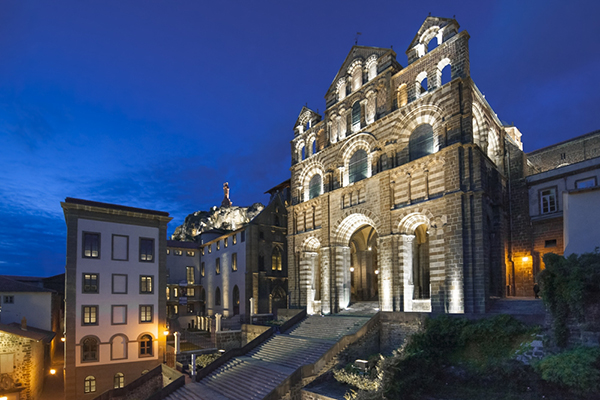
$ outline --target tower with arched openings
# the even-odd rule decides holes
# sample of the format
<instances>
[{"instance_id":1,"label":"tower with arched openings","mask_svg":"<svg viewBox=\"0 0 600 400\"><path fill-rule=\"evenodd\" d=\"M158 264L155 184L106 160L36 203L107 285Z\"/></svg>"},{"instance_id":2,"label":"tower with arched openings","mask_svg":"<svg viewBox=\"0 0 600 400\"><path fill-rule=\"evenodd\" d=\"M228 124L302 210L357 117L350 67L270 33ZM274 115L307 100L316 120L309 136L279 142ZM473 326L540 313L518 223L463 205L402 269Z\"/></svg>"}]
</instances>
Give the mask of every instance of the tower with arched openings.
<instances>
[{"instance_id":1,"label":"tower with arched openings","mask_svg":"<svg viewBox=\"0 0 600 400\"><path fill-rule=\"evenodd\" d=\"M325 93L326 107L323 116L308 107L303 107L294 126L291 175L292 204L288 208L288 249L290 302L292 306L306 307L309 313L335 313L358 301L378 301L380 310L462 313L487 311L490 297L515 293L515 267L510 256L509 213L506 194L512 162L523 155L520 131L504 126L470 77L469 34L460 30L456 19L427 17L406 51L408 65L404 67L398 62L394 49L354 45Z\"/></svg>"}]
</instances>

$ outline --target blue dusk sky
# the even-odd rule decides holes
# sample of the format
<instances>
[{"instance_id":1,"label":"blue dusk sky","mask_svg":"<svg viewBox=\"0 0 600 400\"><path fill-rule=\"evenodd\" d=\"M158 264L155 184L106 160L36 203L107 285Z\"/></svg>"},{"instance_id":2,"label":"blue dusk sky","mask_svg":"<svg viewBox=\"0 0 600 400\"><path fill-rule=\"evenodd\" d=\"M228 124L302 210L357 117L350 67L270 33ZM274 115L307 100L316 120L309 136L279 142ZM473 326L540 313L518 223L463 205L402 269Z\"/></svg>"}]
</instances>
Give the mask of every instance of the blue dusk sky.
<instances>
[{"instance_id":1,"label":"blue dusk sky","mask_svg":"<svg viewBox=\"0 0 600 400\"><path fill-rule=\"evenodd\" d=\"M170 235L187 214L221 204L223 182L229 181L233 204L242 205L269 201L265 191L290 177L290 145L294 123L303 105L323 112L325 94L360 31L359 45L395 48L400 65L406 66L406 50L426 16L454 17L470 35L471 76L501 120L514 123L522 132L526 152L599 129L600 91L599 1L512 0L508 1L323 1L77 0L1 0L0 7L0 274L48 276L64 272L66 227L60 201L72 197L166 211L174 218L168 229Z\"/></svg>"}]
</instances>

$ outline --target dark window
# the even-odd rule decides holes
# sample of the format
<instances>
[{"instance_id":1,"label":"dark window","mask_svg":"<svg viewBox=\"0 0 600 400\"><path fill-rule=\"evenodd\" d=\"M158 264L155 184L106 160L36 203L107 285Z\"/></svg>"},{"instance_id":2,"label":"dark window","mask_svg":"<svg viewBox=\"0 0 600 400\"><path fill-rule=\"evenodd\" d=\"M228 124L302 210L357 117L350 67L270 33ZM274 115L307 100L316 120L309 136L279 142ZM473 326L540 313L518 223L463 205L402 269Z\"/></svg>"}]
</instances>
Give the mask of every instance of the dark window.
<instances>
[{"instance_id":1,"label":"dark window","mask_svg":"<svg viewBox=\"0 0 600 400\"><path fill-rule=\"evenodd\" d=\"M238 315L240 311L239 309L240 303L240 296L239 289L237 285L235 285L233 289L232 297L233 303L233 313L234 315Z\"/></svg>"},{"instance_id":2,"label":"dark window","mask_svg":"<svg viewBox=\"0 0 600 400\"><path fill-rule=\"evenodd\" d=\"M282 269L282 257L281 252L278 247L273 248L272 259L272 270L275 271L281 271Z\"/></svg>"},{"instance_id":3,"label":"dark window","mask_svg":"<svg viewBox=\"0 0 600 400\"><path fill-rule=\"evenodd\" d=\"M100 233L93 233L83 232L83 258L100 258Z\"/></svg>"},{"instance_id":4,"label":"dark window","mask_svg":"<svg viewBox=\"0 0 600 400\"><path fill-rule=\"evenodd\" d=\"M321 175L317 174L315 174L311 179L309 183L309 199L312 199L322 194L322 180Z\"/></svg>"},{"instance_id":5,"label":"dark window","mask_svg":"<svg viewBox=\"0 0 600 400\"><path fill-rule=\"evenodd\" d=\"M98 350L99 346L98 339L91 337L87 337L83 339L81 352L82 356L82 361L84 362L95 361L99 361L98 357L100 352Z\"/></svg>"},{"instance_id":6,"label":"dark window","mask_svg":"<svg viewBox=\"0 0 600 400\"><path fill-rule=\"evenodd\" d=\"M153 351L152 350L152 337L149 335L143 335L140 339L140 351L139 353L140 357L145 357L152 356Z\"/></svg>"},{"instance_id":7,"label":"dark window","mask_svg":"<svg viewBox=\"0 0 600 400\"><path fill-rule=\"evenodd\" d=\"M557 207L556 190L555 188L548 188L550 189L540 190L540 207L541 214L551 213L557 211Z\"/></svg>"},{"instance_id":8,"label":"dark window","mask_svg":"<svg viewBox=\"0 0 600 400\"><path fill-rule=\"evenodd\" d=\"M89 376L85 378L84 385L84 393L89 393L96 392L96 380L94 376Z\"/></svg>"},{"instance_id":9,"label":"dark window","mask_svg":"<svg viewBox=\"0 0 600 400\"><path fill-rule=\"evenodd\" d=\"M352 118L351 122L353 128L357 127L360 128L361 116L361 106L359 101L357 101L353 104L352 109Z\"/></svg>"},{"instance_id":10,"label":"dark window","mask_svg":"<svg viewBox=\"0 0 600 400\"><path fill-rule=\"evenodd\" d=\"M189 314L193 314L195 312L194 308L194 304L188 304L187 307L187 313Z\"/></svg>"},{"instance_id":11,"label":"dark window","mask_svg":"<svg viewBox=\"0 0 600 400\"><path fill-rule=\"evenodd\" d=\"M98 325L98 306L82 306L82 325Z\"/></svg>"},{"instance_id":12,"label":"dark window","mask_svg":"<svg viewBox=\"0 0 600 400\"><path fill-rule=\"evenodd\" d=\"M220 274L220 258L216 258L215 271L217 275Z\"/></svg>"},{"instance_id":13,"label":"dark window","mask_svg":"<svg viewBox=\"0 0 600 400\"><path fill-rule=\"evenodd\" d=\"M558 246L557 245L557 240L555 239L551 239L553 240L545 240L545 248L554 247Z\"/></svg>"},{"instance_id":14,"label":"dark window","mask_svg":"<svg viewBox=\"0 0 600 400\"><path fill-rule=\"evenodd\" d=\"M216 306L220 306L221 304L221 292L219 287L217 287L215 291L215 304Z\"/></svg>"},{"instance_id":15,"label":"dark window","mask_svg":"<svg viewBox=\"0 0 600 400\"><path fill-rule=\"evenodd\" d=\"M140 294L149 294L153 293L153 276L140 276Z\"/></svg>"},{"instance_id":16,"label":"dark window","mask_svg":"<svg viewBox=\"0 0 600 400\"><path fill-rule=\"evenodd\" d=\"M98 293L99 291L99 285L98 274L84 273L83 276L83 293Z\"/></svg>"},{"instance_id":17,"label":"dark window","mask_svg":"<svg viewBox=\"0 0 600 400\"><path fill-rule=\"evenodd\" d=\"M237 253L233 253L232 255L232 259L231 264L232 271L237 271Z\"/></svg>"},{"instance_id":18,"label":"dark window","mask_svg":"<svg viewBox=\"0 0 600 400\"><path fill-rule=\"evenodd\" d=\"M434 150L433 145L433 129L431 125L427 124L423 124L416 128L412 133L409 139L409 157L410 161L432 154Z\"/></svg>"},{"instance_id":19,"label":"dark window","mask_svg":"<svg viewBox=\"0 0 600 400\"><path fill-rule=\"evenodd\" d=\"M122 373L118 373L114 375L113 388L116 389L123 388L125 385L124 374Z\"/></svg>"},{"instance_id":20,"label":"dark window","mask_svg":"<svg viewBox=\"0 0 600 400\"><path fill-rule=\"evenodd\" d=\"M241 242L245 242L245 231L241 231Z\"/></svg>"},{"instance_id":21,"label":"dark window","mask_svg":"<svg viewBox=\"0 0 600 400\"><path fill-rule=\"evenodd\" d=\"M258 262L259 271L264 271L265 269L265 259L263 255L259 255Z\"/></svg>"},{"instance_id":22,"label":"dark window","mask_svg":"<svg viewBox=\"0 0 600 400\"><path fill-rule=\"evenodd\" d=\"M153 256L154 252L154 239L144 238L140 238L140 255L139 260L145 262L153 262L154 260Z\"/></svg>"},{"instance_id":23,"label":"dark window","mask_svg":"<svg viewBox=\"0 0 600 400\"><path fill-rule=\"evenodd\" d=\"M360 149L354 153L350 159L349 164L349 183L356 182L366 178L367 176L368 163L366 150Z\"/></svg>"},{"instance_id":24,"label":"dark window","mask_svg":"<svg viewBox=\"0 0 600 400\"><path fill-rule=\"evenodd\" d=\"M4 299L3 303L6 304L14 304L14 296L12 295L8 295L10 296L4 296Z\"/></svg>"},{"instance_id":25,"label":"dark window","mask_svg":"<svg viewBox=\"0 0 600 400\"><path fill-rule=\"evenodd\" d=\"M140 305L140 323L151 323L153 320L153 306L151 305Z\"/></svg>"},{"instance_id":26,"label":"dark window","mask_svg":"<svg viewBox=\"0 0 600 400\"><path fill-rule=\"evenodd\" d=\"M259 239L264 240L264 234L263 232L259 232Z\"/></svg>"}]
</instances>

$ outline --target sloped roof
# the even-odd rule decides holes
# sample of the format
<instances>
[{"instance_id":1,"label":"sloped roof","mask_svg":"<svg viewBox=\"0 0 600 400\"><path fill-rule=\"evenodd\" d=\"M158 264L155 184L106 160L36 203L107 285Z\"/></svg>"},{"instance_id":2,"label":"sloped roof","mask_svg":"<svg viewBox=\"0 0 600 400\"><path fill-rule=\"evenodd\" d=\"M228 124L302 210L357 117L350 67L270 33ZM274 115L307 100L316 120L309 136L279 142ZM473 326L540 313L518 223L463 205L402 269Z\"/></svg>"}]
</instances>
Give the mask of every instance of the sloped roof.
<instances>
[{"instance_id":1,"label":"sloped roof","mask_svg":"<svg viewBox=\"0 0 600 400\"><path fill-rule=\"evenodd\" d=\"M5 276L0 276L0 292L47 292L49 293L54 292L53 290L22 282L12 279Z\"/></svg>"},{"instance_id":2,"label":"sloped roof","mask_svg":"<svg viewBox=\"0 0 600 400\"><path fill-rule=\"evenodd\" d=\"M394 60L396 57L396 53L392 49L386 48L375 47L354 45L351 49L341 66L334 78L332 83L327 91L325 96L327 97L332 90L335 90L336 83L340 77L346 75L346 72L353 60L357 58L361 58L366 61L366 59L372 55L377 55L378 58L388 53L392 53Z\"/></svg>"},{"instance_id":3,"label":"sloped roof","mask_svg":"<svg viewBox=\"0 0 600 400\"><path fill-rule=\"evenodd\" d=\"M172 248L184 248L195 249L199 248L200 245L196 242L190 242L174 240L167 240L167 247Z\"/></svg>"},{"instance_id":4,"label":"sloped roof","mask_svg":"<svg viewBox=\"0 0 600 400\"><path fill-rule=\"evenodd\" d=\"M21 324L17 323L5 324L0 323L0 331L23 337L29 338L38 341L44 341L48 342L54 338L55 332L43 330L35 327L27 326L27 330L21 330Z\"/></svg>"},{"instance_id":5,"label":"sloped roof","mask_svg":"<svg viewBox=\"0 0 600 400\"><path fill-rule=\"evenodd\" d=\"M307 112L314 116L314 117L316 121L314 122L318 122L321 120L321 116L318 113L311 109L306 106L303 106L301 110L295 123L294 128L299 125L304 125L304 122L299 120L303 117L302 116Z\"/></svg>"},{"instance_id":6,"label":"sloped roof","mask_svg":"<svg viewBox=\"0 0 600 400\"><path fill-rule=\"evenodd\" d=\"M459 26L458 22L453 18L448 18L436 17L428 16L423 23L417 32L417 33L408 47L407 52L408 52L414 47L418 44L421 37L426 30L434 26L438 26L438 27L442 28L452 23L456 25L458 31Z\"/></svg>"}]
</instances>

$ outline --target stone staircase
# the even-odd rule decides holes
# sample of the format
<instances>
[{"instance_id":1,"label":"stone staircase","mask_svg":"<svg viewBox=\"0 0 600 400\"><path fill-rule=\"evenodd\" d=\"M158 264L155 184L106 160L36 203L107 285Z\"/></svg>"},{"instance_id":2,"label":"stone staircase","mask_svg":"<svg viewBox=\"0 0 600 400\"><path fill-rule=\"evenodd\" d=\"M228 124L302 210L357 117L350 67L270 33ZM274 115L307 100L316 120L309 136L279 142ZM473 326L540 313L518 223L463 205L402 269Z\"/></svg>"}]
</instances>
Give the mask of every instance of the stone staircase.
<instances>
[{"instance_id":1,"label":"stone staircase","mask_svg":"<svg viewBox=\"0 0 600 400\"><path fill-rule=\"evenodd\" d=\"M507 297L509 298L494 299L488 312L490 314L500 314L523 315L545 315L545 308L542 299Z\"/></svg>"},{"instance_id":2,"label":"stone staircase","mask_svg":"<svg viewBox=\"0 0 600 400\"><path fill-rule=\"evenodd\" d=\"M166 400L247 400L262 399L274 389L298 368L303 365L314 363L334 345L341 337L357 332L370 318L366 316L309 316L288 333L274 335L262 344L243 356L234 358L206 377L199 382L190 383L168 396Z\"/></svg>"}]
</instances>

